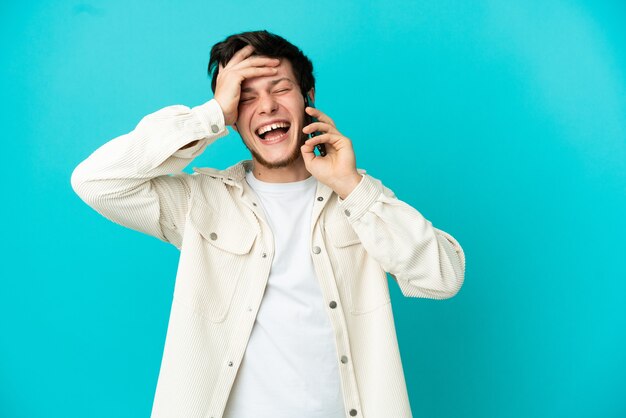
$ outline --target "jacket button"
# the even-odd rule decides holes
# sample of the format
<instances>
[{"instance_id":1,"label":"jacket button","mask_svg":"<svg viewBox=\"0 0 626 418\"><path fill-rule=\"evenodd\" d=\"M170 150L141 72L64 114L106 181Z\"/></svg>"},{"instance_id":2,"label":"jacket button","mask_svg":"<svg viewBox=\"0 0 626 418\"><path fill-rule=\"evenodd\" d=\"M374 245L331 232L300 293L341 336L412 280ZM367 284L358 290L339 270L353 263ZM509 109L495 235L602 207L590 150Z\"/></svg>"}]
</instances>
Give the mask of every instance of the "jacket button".
<instances>
[{"instance_id":1,"label":"jacket button","mask_svg":"<svg viewBox=\"0 0 626 418\"><path fill-rule=\"evenodd\" d=\"M231 361L229 361L228 364L229 367L232 367L233 366L233 362Z\"/></svg>"},{"instance_id":2,"label":"jacket button","mask_svg":"<svg viewBox=\"0 0 626 418\"><path fill-rule=\"evenodd\" d=\"M212 132L215 133L219 132L219 128L216 124L212 124L211 127Z\"/></svg>"},{"instance_id":3,"label":"jacket button","mask_svg":"<svg viewBox=\"0 0 626 418\"><path fill-rule=\"evenodd\" d=\"M332 301L329 303L329 307L332 309L334 309L338 306L337 305L336 301Z\"/></svg>"},{"instance_id":4,"label":"jacket button","mask_svg":"<svg viewBox=\"0 0 626 418\"><path fill-rule=\"evenodd\" d=\"M318 201L323 201L324 199L324 198L320 196L318 197L317 198Z\"/></svg>"},{"instance_id":5,"label":"jacket button","mask_svg":"<svg viewBox=\"0 0 626 418\"><path fill-rule=\"evenodd\" d=\"M344 210L345 215L349 217L351 215L350 211L346 209L345 212Z\"/></svg>"},{"instance_id":6,"label":"jacket button","mask_svg":"<svg viewBox=\"0 0 626 418\"><path fill-rule=\"evenodd\" d=\"M355 409L351 409L349 412L350 416L356 416L357 414L357 410Z\"/></svg>"},{"instance_id":7,"label":"jacket button","mask_svg":"<svg viewBox=\"0 0 626 418\"><path fill-rule=\"evenodd\" d=\"M254 202L251 204L256 207L258 205L256 204L258 203Z\"/></svg>"},{"instance_id":8,"label":"jacket button","mask_svg":"<svg viewBox=\"0 0 626 418\"><path fill-rule=\"evenodd\" d=\"M340 360L342 364L346 364L348 363L348 359L347 356L343 355L345 356L342 356Z\"/></svg>"},{"instance_id":9,"label":"jacket button","mask_svg":"<svg viewBox=\"0 0 626 418\"><path fill-rule=\"evenodd\" d=\"M315 254L319 254L321 252L321 248L317 246L314 246L312 249L313 253Z\"/></svg>"},{"instance_id":10,"label":"jacket button","mask_svg":"<svg viewBox=\"0 0 626 418\"><path fill-rule=\"evenodd\" d=\"M262 258L266 258L267 256L268 255L264 252L263 254L262 252Z\"/></svg>"},{"instance_id":11,"label":"jacket button","mask_svg":"<svg viewBox=\"0 0 626 418\"><path fill-rule=\"evenodd\" d=\"M210 235L210 239L212 240L216 240L217 238L217 234L213 232Z\"/></svg>"}]
</instances>

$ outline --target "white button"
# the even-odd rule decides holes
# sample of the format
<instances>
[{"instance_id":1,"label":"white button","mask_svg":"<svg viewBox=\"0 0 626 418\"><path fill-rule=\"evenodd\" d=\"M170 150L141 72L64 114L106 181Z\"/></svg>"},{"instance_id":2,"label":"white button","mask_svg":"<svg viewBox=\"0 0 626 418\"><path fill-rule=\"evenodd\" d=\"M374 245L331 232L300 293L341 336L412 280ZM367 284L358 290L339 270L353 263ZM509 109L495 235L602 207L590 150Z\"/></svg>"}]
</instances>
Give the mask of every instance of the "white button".
<instances>
[{"instance_id":1,"label":"white button","mask_svg":"<svg viewBox=\"0 0 626 418\"><path fill-rule=\"evenodd\" d=\"M216 124L212 124L211 127L212 132L215 133L219 132L219 128Z\"/></svg>"},{"instance_id":2,"label":"white button","mask_svg":"<svg viewBox=\"0 0 626 418\"><path fill-rule=\"evenodd\" d=\"M321 248L317 246L314 246L312 249L313 253L315 254L319 254L321 252Z\"/></svg>"}]
</instances>

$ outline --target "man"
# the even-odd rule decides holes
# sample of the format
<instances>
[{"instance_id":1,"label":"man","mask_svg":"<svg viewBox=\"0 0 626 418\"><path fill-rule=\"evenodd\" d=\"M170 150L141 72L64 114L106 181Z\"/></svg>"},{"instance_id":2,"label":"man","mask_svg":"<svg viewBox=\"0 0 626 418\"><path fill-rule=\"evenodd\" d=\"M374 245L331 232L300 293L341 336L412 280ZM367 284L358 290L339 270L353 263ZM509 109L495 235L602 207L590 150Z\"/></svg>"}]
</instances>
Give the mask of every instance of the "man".
<instances>
[{"instance_id":1,"label":"man","mask_svg":"<svg viewBox=\"0 0 626 418\"><path fill-rule=\"evenodd\" d=\"M109 219L174 244L181 252L165 346L151 417L236 418L337 418L341 417L402 418L411 416L390 304L386 272L392 274L405 296L445 299L457 293L464 278L463 250L451 236L433 227L419 212L396 198L391 191L356 167L352 145L325 113L304 104L315 99L312 65L299 49L279 36L264 31L235 34L212 48L209 66L215 98L197 107L169 106L143 118L134 130L105 144L77 167L72 176L72 185L83 200ZM224 170L196 169L192 176L180 171L215 140L228 134L227 125L237 130L253 157ZM326 156L317 155L315 147L324 143Z\"/></svg>"}]
</instances>

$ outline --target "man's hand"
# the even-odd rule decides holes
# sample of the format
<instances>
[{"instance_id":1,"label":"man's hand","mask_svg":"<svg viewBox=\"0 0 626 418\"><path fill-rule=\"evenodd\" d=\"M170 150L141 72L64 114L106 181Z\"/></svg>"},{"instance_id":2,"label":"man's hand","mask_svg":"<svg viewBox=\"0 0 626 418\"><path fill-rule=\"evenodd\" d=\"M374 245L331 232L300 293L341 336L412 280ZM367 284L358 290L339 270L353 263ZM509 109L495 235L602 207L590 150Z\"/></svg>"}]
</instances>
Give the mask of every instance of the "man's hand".
<instances>
[{"instance_id":1,"label":"man's hand","mask_svg":"<svg viewBox=\"0 0 626 418\"><path fill-rule=\"evenodd\" d=\"M238 108L241 92L241 85L245 79L264 76L270 76L277 73L277 67L280 63L280 59L256 56L250 56L254 51L253 46L247 45L235 53L225 67L219 64L219 71L216 83L216 89L214 97L219 104L223 112L226 125L232 125L236 122L238 114Z\"/></svg>"},{"instance_id":2,"label":"man's hand","mask_svg":"<svg viewBox=\"0 0 626 418\"><path fill-rule=\"evenodd\" d=\"M322 134L308 139L301 149L306 168L314 177L331 188L343 199L358 185L362 178L356 169L356 160L351 141L338 131L332 119L317 109L307 106L304 112L320 120L303 127L303 133L308 134L318 130ZM326 157L316 156L314 152L315 146L321 143L326 144Z\"/></svg>"}]
</instances>

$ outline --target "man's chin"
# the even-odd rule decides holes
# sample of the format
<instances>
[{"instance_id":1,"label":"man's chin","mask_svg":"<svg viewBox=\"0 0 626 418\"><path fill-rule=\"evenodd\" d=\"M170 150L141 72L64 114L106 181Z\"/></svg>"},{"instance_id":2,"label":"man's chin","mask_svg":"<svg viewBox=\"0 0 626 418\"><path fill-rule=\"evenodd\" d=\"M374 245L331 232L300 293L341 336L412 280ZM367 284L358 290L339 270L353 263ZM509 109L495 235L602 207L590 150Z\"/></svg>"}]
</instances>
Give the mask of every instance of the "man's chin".
<instances>
[{"instance_id":1,"label":"man's chin","mask_svg":"<svg viewBox=\"0 0 626 418\"><path fill-rule=\"evenodd\" d=\"M244 143L252 155L255 161L261 165L269 169L273 169L284 168L289 166L295 162L302 158L300 147L303 145L307 138L306 136L303 136L299 145L295 146L291 154L287 157L280 159L270 161L264 158L261 154L247 146L248 145Z\"/></svg>"},{"instance_id":2,"label":"man's chin","mask_svg":"<svg viewBox=\"0 0 626 418\"><path fill-rule=\"evenodd\" d=\"M269 161L264 158L258 153L255 151L250 150L256 162L268 169L275 169L288 167L301 158L300 148L296 148L294 153L287 157L287 158Z\"/></svg>"}]
</instances>

